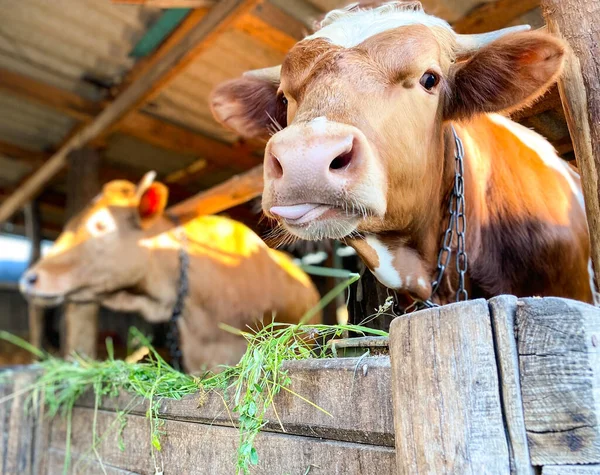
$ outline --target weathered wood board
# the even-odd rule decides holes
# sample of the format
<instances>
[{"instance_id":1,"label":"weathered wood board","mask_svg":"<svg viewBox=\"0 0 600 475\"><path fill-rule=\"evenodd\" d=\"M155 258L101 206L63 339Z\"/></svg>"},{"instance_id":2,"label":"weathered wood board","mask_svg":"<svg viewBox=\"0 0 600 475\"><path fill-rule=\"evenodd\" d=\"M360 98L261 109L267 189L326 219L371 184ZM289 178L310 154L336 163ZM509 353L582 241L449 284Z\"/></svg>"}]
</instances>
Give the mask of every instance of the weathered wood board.
<instances>
[{"instance_id":1,"label":"weathered wood board","mask_svg":"<svg viewBox=\"0 0 600 475\"><path fill-rule=\"evenodd\" d=\"M292 382L290 389L330 413L330 416L283 390L276 398L274 404L277 414L271 409L266 413L267 424L264 430L281 432L280 421L287 433L342 441L394 447L394 433L391 388L390 357L366 357L297 361L285 363L282 369L289 371ZM204 395L193 395L178 401L163 399L160 411L168 418L185 421L232 427L237 421L237 416L228 410L223 397L215 392ZM148 405L141 400L131 405L131 396L125 395L121 397L102 401L100 409L114 411L129 406L133 414L145 415ZM78 406L94 408L94 398L90 394L78 401Z\"/></svg>"},{"instance_id":2,"label":"weathered wood board","mask_svg":"<svg viewBox=\"0 0 600 475\"><path fill-rule=\"evenodd\" d=\"M311 474L351 474L376 475L393 473L395 464L395 453L393 448L326 440L322 439L264 432L258 435L254 443L260 459L254 473L269 474L303 474L309 469ZM162 429L167 434L162 440L162 450L156 454L156 462L165 475L190 473L215 475L235 473L235 457L240 433L234 428L170 420L166 420ZM112 467L123 468L141 474L154 474L155 468L151 453L149 422L145 417L132 415L127 417L127 423L122 434L125 447L124 451L119 450L116 413L99 411L96 418L98 434L109 434L97 450L101 459ZM93 409L74 408L72 423L78 430L72 440L72 448L74 456L84 455L88 460L93 455L90 451L92 440ZM52 449L65 450L66 421L59 420L52 425L51 444ZM98 473L84 462L79 464L74 460L73 473Z\"/></svg>"},{"instance_id":3,"label":"weathered wood board","mask_svg":"<svg viewBox=\"0 0 600 475\"><path fill-rule=\"evenodd\" d=\"M395 471L395 458L389 357L367 357L289 362L284 365L292 380L291 390L331 413L331 417L284 390L274 401L277 415L271 410L266 416L270 421L255 441L260 461L255 473L274 474L303 474L310 468L310 474L351 473L386 475ZM234 464L239 436L236 417L227 410L222 396L215 393L199 394L178 401L162 400L161 417L165 419L163 449L157 456L162 462L165 474L193 473L234 474ZM107 467L107 473L155 473L150 448L150 427L145 415L147 404L140 399L134 400L127 394L116 398L108 398L101 403L97 418L98 435L109 434L97 452ZM71 466L72 473L103 473L91 449L94 399L88 394L78 402L73 414L72 450L75 459L84 458L84 462ZM66 438L66 422L60 418L52 421L47 474L62 473ZM119 450L117 409L131 408L123 435L125 452Z\"/></svg>"},{"instance_id":4,"label":"weathered wood board","mask_svg":"<svg viewBox=\"0 0 600 475\"><path fill-rule=\"evenodd\" d=\"M539 465L600 463L600 429L598 421L600 406L600 309L584 303L555 298L525 299L518 302L516 317L521 386L525 421L531 458L534 465Z\"/></svg>"},{"instance_id":5,"label":"weathered wood board","mask_svg":"<svg viewBox=\"0 0 600 475\"><path fill-rule=\"evenodd\" d=\"M43 422L41 414L43 410L38 400L30 399L28 391L37 376L34 370L23 370L24 367L15 367L15 370L7 369L0 372L0 475L24 475L42 473L42 461L45 451L48 425Z\"/></svg>"},{"instance_id":6,"label":"weathered wood board","mask_svg":"<svg viewBox=\"0 0 600 475\"><path fill-rule=\"evenodd\" d=\"M397 456L397 474L433 473L438 474L510 474L509 452L501 410L500 393L488 305L483 299L423 311L395 319L390 330L390 344Z\"/></svg>"},{"instance_id":7,"label":"weathered wood board","mask_svg":"<svg viewBox=\"0 0 600 475\"><path fill-rule=\"evenodd\" d=\"M542 475L600 475L600 465L550 465L543 467L542 471Z\"/></svg>"},{"instance_id":8,"label":"weathered wood board","mask_svg":"<svg viewBox=\"0 0 600 475\"><path fill-rule=\"evenodd\" d=\"M489 300L489 308L492 324L493 336L500 381L502 411L506 428L509 447L511 467L511 473L532 475L534 470L531 464L523 412L521 393L519 367L517 345L514 334L516 309L518 301L515 296L500 296Z\"/></svg>"}]
</instances>

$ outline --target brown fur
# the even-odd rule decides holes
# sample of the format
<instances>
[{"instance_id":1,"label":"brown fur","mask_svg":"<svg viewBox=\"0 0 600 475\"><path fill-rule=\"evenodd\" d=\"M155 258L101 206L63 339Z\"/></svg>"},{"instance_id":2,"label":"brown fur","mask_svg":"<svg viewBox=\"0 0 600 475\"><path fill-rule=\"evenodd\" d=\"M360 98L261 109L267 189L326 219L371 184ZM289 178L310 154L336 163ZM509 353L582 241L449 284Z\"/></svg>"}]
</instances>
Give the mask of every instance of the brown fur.
<instances>
[{"instance_id":1,"label":"brown fur","mask_svg":"<svg viewBox=\"0 0 600 475\"><path fill-rule=\"evenodd\" d=\"M79 215L68 223L49 255L38 262L24 277L22 287L25 294L40 304L55 304L65 301L98 301L103 305L119 311L138 312L150 322L165 322L169 320L177 295L179 275L179 248L183 245L189 257L189 287L183 317L179 322L184 365L188 371L193 372L223 364L236 364L246 349L245 340L219 328L220 322L245 331L263 320L270 323L274 313L278 322L298 323L303 315L318 303L319 295L309 278L284 254L268 248L256 234L242 224L226 218L215 216L202 216L176 229L163 215L166 195L147 200L148 190L166 194L166 187L155 182L139 200L134 185L128 182L112 182L105 187L104 193ZM27 286L27 277L37 274L37 282Z\"/></svg>"},{"instance_id":2,"label":"brown fur","mask_svg":"<svg viewBox=\"0 0 600 475\"><path fill-rule=\"evenodd\" d=\"M468 219L467 250L469 257L469 287L472 296L490 297L502 293L526 295L554 295L592 301L588 270L589 240L584 213L563 174L546 165L536 150L509 129L484 114L521 108L544 93L560 73L566 50L562 42L545 33L516 33L497 40L468 58L455 58L456 45L449 31L413 24L383 32L352 48L342 48L319 38L298 43L289 53L282 66L280 90L288 99L288 129L273 137L269 145L277 143L279 153L298 154L297 160L303 159L296 149L314 147L314 136L308 123L317 117L325 117L329 123L350 125L363 133L376 158L363 157L349 175L345 188L331 190L309 178L266 174L263 208L268 216L271 207L301 203L322 203L341 208L344 200L362 205L368 210L355 227L358 234L374 236L392 255L393 268L402 280L401 290L421 299L428 296L405 283L420 277L433 280L441 237L447 225L447 205L454 178L454 142L450 128L451 121L465 145L465 184ZM370 198L356 191L376 166L383 166L385 182L380 185L386 204L385 215L369 215ZM347 240L376 273L380 256L360 237L336 236ZM452 264L437 299L442 303L453 300L457 280ZM437 74L441 81L429 92L418 83L427 71ZM331 214L329 219L348 222L347 213ZM218 88L215 94L224 102L234 99ZM264 169L269 170L271 159L268 145Z\"/></svg>"}]
</instances>

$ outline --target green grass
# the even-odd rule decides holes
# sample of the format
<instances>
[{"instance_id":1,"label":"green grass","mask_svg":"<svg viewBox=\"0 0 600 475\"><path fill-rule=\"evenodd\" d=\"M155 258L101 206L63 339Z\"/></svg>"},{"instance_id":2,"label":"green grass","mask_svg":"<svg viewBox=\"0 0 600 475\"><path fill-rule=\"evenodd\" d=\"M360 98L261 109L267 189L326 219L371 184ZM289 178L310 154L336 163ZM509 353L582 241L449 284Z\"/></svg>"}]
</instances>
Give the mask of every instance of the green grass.
<instances>
[{"instance_id":1,"label":"green grass","mask_svg":"<svg viewBox=\"0 0 600 475\"><path fill-rule=\"evenodd\" d=\"M156 452L161 451L162 423L159 408L163 398L178 399L197 393L205 394L210 391L233 392L233 396L229 402L231 412L239 416L239 443L237 453L236 474L248 474L260 457L254 445L255 438L266 423L265 416L269 408L273 407L275 417L279 419L272 401L282 391L287 391L327 414L324 410L289 389L291 378L282 365L285 361L329 357L325 343L329 338L341 336L349 332L382 336L387 336L386 332L357 325L292 325L273 322L258 331L243 331L228 327L223 328L242 335L248 342L247 352L236 366L222 368L221 372L197 378L175 371L152 347L149 340L136 329L131 329L131 336L138 346L146 346L150 352L144 361L132 363L114 359L111 340L107 340L108 360L96 361L75 355L70 362L46 355L24 341L5 332L0 332L0 337L30 351L40 359L40 377L29 389L33 401L43 397L48 417L62 415L67 421L66 459L63 472L68 472L70 461L71 415L76 402L86 391L92 391L95 396L95 405L92 446L89 451L101 462L98 447L111 430L119 433L119 448L126 449L121 435L126 425L126 417L131 408L123 408L103 435L97 433L96 414L103 397L113 397L123 392L144 398L148 403L149 436L151 441L153 461L157 467ZM307 313L302 321L306 321L358 279L358 275L334 270L334 277L345 279L324 297L318 307ZM386 312L390 305L384 305L374 316ZM323 273L321 269L309 267L308 271Z\"/></svg>"}]
</instances>

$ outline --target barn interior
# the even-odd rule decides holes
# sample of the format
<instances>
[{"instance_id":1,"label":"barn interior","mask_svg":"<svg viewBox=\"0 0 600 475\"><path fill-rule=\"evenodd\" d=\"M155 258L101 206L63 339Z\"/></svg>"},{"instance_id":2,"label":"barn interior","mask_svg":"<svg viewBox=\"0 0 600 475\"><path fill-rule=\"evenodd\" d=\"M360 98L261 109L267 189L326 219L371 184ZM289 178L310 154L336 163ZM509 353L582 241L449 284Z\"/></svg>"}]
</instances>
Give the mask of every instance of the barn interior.
<instances>
[{"instance_id":1,"label":"barn interior","mask_svg":"<svg viewBox=\"0 0 600 475\"><path fill-rule=\"evenodd\" d=\"M70 218L98 192L103 184L117 178L137 182L150 169L170 188L170 207L182 203L262 164L263 143L244 140L220 126L212 117L208 103L209 92L219 83L239 76L245 71L280 64L290 47L312 30L315 21L331 10L348 4L345 0L57 0L0 1L0 153L0 328L28 339L28 308L18 289L18 278L31 261L48 248ZM479 33L525 23L537 29L545 26L538 0L421 0L426 11L450 22L458 33ZM564 159L574 163L573 146L556 86L533 106L515 113L513 118L548 138ZM330 242L320 245L301 243L287 250L306 263L358 270L358 261L348 251ZM269 223L260 218L259 196L239 204L226 196L216 210L247 225L263 237L269 233ZM102 311L98 347L109 334L122 347L129 324L151 332L150 326L139 318ZM60 348L60 308L50 312L44 332L47 347ZM27 362L28 355L0 346L0 365ZM335 285L335 278L315 278L322 294ZM344 305L344 298L327 309L329 321L335 321L337 308Z\"/></svg>"}]
</instances>

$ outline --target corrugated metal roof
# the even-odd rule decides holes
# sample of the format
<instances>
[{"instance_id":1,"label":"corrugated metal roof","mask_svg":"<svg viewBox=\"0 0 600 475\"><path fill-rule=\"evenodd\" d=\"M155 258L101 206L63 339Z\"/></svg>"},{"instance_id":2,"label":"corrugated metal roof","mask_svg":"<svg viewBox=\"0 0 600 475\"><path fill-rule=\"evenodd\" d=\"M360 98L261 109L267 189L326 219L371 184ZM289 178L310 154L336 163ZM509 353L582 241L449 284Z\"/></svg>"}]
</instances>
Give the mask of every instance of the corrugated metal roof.
<instances>
[{"instance_id":1,"label":"corrugated metal roof","mask_svg":"<svg viewBox=\"0 0 600 475\"><path fill-rule=\"evenodd\" d=\"M74 120L53 110L0 91L0 139L27 149L40 150L50 149L59 144L75 124Z\"/></svg>"},{"instance_id":2,"label":"corrugated metal roof","mask_svg":"<svg viewBox=\"0 0 600 475\"><path fill-rule=\"evenodd\" d=\"M160 12L154 9L114 4L105 0L28 0L8 1L0 1L0 66L27 74L35 78L78 93L95 100L99 93L83 81L84 76L91 77L101 82L111 83L118 82L131 67L134 61L128 54L143 35L148 25Z\"/></svg>"}]
</instances>

